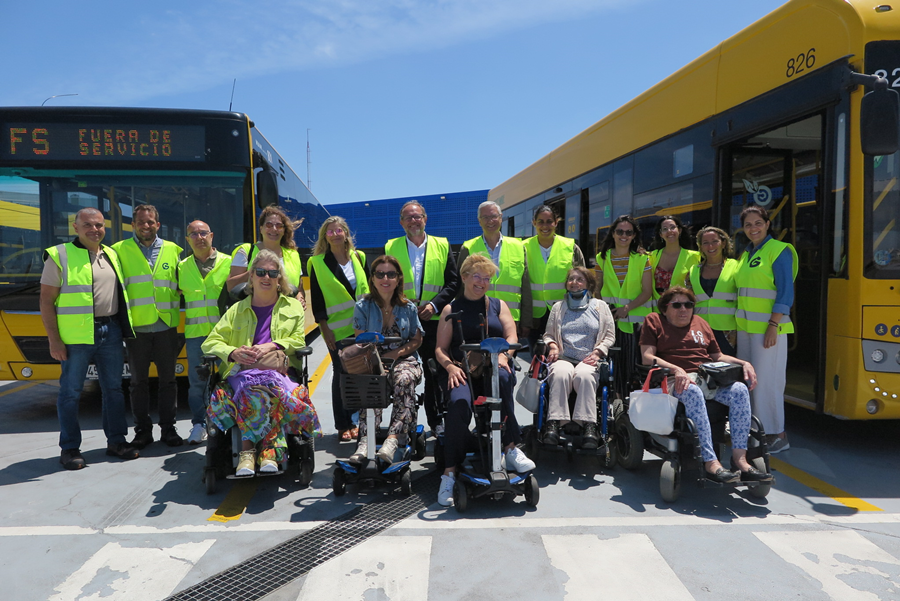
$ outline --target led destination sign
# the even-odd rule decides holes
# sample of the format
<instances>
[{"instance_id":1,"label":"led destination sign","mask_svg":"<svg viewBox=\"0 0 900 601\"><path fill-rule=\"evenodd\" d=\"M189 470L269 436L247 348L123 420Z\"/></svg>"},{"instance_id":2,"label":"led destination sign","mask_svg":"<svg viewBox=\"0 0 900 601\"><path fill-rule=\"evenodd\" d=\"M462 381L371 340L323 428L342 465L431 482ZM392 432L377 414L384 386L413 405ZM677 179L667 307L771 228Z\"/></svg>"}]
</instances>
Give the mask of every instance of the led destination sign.
<instances>
[{"instance_id":1,"label":"led destination sign","mask_svg":"<svg viewBox=\"0 0 900 601\"><path fill-rule=\"evenodd\" d=\"M6 160L17 159L28 161L84 160L97 161L205 161L205 128L201 126L177 126L133 124L122 125L79 123L4 123L1 129L3 138L0 142L0 159Z\"/></svg>"}]
</instances>

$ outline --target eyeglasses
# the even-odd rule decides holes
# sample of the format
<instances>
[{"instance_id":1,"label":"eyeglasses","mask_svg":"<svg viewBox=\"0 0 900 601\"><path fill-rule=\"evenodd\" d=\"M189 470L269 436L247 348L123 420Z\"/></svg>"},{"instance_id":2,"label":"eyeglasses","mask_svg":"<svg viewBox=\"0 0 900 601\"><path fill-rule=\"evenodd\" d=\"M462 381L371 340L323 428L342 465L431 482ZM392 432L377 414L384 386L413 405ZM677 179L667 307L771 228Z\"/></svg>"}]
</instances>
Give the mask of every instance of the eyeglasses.
<instances>
[{"instance_id":1,"label":"eyeglasses","mask_svg":"<svg viewBox=\"0 0 900 601\"><path fill-rule=\"evenodd\" d=\"M424 217L426 216L419 214L414 214L410 215L407 215L402 218L402 220L407 221L420 221L426 218Z\"/></svg>"},{"instance_id":2,"label":"eyeglasses","mask_svg":"<svg viewBox=\"0 0 900 601\"><path fill-rule=\"evenodd\" d=\"M330 236L334 236L345 233L343 232L345 231L341 228L336 228L338 229L330 229L326 231L326 234Z\"/></svg>"},{"instance_id":3,"label":"eyeglasses","mask_svg":"<svg viewBox=\"0 0 900 601\"><path fill-rule=\"evenodd\" d=\"M399 274L395 271L380 271L376 270L373 275L378 279L385 279L385 278L393 280L398 278Z\"/></svg>"},{"instance_id":4,"label":"eyeglasses","mask_svg":"<svg viewBox=\"0 0 900 601\"><path fill-rule=\"evenodd\" d=\"M633 236L635 232L633 231L635 230L630 230L616 229L614 234L621 236Z\"/></svg>"},{"instance_id":5,"label":"eyeglasses","mask_svg":"<svg viewBox=\"0 0 900 601\"><path fill-rule=\"evenodd\" d=\"M489 283L492 277L483 275L476 273L472 273L469 277L478 283L485 284Z\"/></svg>"},{"instance_id":6,"label":"eyeglasses","mask_svg":"<svg viewBox=\"0 0 900 601\"><path fill-rule=\"evenodd\" d=\"M280 269L273 269L269 270L261 268L255 268L255 272L256 276L262 278L267 276L272 279L277 279L280 275Z\"/></svg>"},{"instance_id":7,"label":"eyeglasses","mask_svg":"<svg viewBox=\"0 0 900 601\"><path fill-rule=\"evenodd\" d=\"M276 223L272 222L273 223L266 223L264 224L266 229L280 230L284 229L284 224L279 222L280 223Z\"/></svg>"},{"instance_id":8,"label":"eyeglasses","mask_svg":"<svg viewBox=\"0 0 900 601\"><path fill-rule=\"evenodd\" d=\"M693 309L696 303L688 301L689 302L670 302L668 305L676 309L680 309L683 307L687 309Z\"/></svg>"},{"instance_id":9,"label":"eyeglasses","mask_svg":"<svg viewBox=\"0 0 900 601\"><path fill-rule=\"evenodd\" d=\"M83 228L90 229L94 229L99 230L105 227L105 223L86 223L82 222L78 224Z\"/></svg>"},{"instance_id":10,"label":"eyeglasses","mask_svg":"<svg viewBox=\"0 0 900 601\"><path fill-rule=\"evenodd\" d=\"M189 234L189 237L196 239L199 238L205 238L211 234L211 232L209 231L194 231Z\"/></svg>"},{"instance_id":11,"label":"eyeglasses","mask_svg":"<svg viewBox=\"0 0 900 601\"><path fill-rule=\"evenodd\" d=\"M479 219L486 222L492 222L500 220L502 217L502 215L481 215L480 214Z\"/></svg>"}]
</instances>

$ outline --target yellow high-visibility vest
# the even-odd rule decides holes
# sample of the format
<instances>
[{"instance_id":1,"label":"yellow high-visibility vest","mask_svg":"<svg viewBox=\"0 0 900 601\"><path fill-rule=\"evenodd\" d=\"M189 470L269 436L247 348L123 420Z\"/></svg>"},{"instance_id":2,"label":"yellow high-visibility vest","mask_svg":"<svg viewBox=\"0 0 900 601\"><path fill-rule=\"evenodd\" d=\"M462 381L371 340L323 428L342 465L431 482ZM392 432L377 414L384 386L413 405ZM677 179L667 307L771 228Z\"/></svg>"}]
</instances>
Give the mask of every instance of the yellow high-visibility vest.
<instances>
[{"instance_id":1,"label":"yellow high-visibility vest","mask_svg":"<svg viewBox=\"0 0 900 601\"><path fill-rule=\"evenodd\" d=\"M733 259L726 259L716 283L712 297L706 294L700 282L700 274L703 263L696 265L691 268L689 277L693 291L697 299L695 314L705 319L713 330L728 331L736 329L735 313L737 308L737 287L735 279L739 262Z\"/></svg>"},{"instance_id":2,"label":"yellow high-visibility vest","mask_svg":"<svg viewBox=\"0 0 900 601\"><path fill-rule=\"evenodd\" d=\"M366 256L360 251L354 251L350 255L356 280L355 298L351 297L344 286L324 262L324 254L315 255L309 259L308 264L311 273L315 273L316 279L321 289L326 306L327 320L328 326L334 334L336 341L353 335L354 331L352 325L353 312L356 301L369 292L368 283L363 266Z\"/></svg>"},{"instance_id":3,"label":"yellow high-visibility vest","mask_svg":"<svg viewBox=\"0 0 900 601\"><path fill-rule=\"evenodd\" d=\"M399 262L404 275L404 295L418 306L422 306L435 298L443 288L445 283L444 276L450 249L449 241L445 238L428 235L422 282L421 298L417 300L412 266L410 262L406 236L389 240L385 247L385 254L392 256ZM431 320L440 320L439 310L432 316Z\"/></svg>"},{"instance_id":4,"label":"yellow high-visibility vest","mask_svg":"<svg viewBox=\"0 0 900 601\"><path fill-rule=\"evenodd\" d=\"M160 317L168 327L177 327L179 320L179 297L176 271L182 248L174 243L164 240L152 272L149 263L133 237L116 243L113 247L117 254L125 277L124 283L133 327L152 326Z\"/></svg>"},{"instance_id":5,"label":"yellow high-visibility vest","mask_svg":"<svg viewBox=\"0 0 900 601\"><path fill-rule=\"evenodd\" d=\"M532 291L533 318L539 318L546 314L552 304L564 298L566 293L565 284L568 271L573 267L575 240L567 237L555 236L550 255L545 264L537 236L533 236L524 242Z\"/></svg>"},{"instance_id":6,"label":"yellow high-visibility vest","mask_svg":"<svg viewBox=\"0 0 900 601\"><path fill-rule=\"evenodd\" d=\"M178 283L185 300L185 338L206 337L220 318L218 300L229 274L232 258L225 253L217 252L214 266L204 278L196 264L195 256L191 255L180 262L178 268Z\"/></svg>"},{"instance_id":7,"label":"yellow high-visibility vest","mask_svg":"<svg viewBox=\"0 0 900 601\"><path fill-rule=\"evenodd\" d=\"M501 245L499 261L501 266L498 273L493 279L489 290L486 295L506 302L515 321L519 321L521 316L521 304L522 290L521 285L525 270L525 255L524 244L520 239L503 236ZM469 254L480 254L490 259L491 255L484 242L483 236L479 236L463 243Z\"/></svg>"},{"instance_id":8,"label":"yellow high-visibility vest","mask_svg":"<svg viewBox=\"0 0 900 601\"><path fill-rule=\"evenodd\" d=\"M642 293L642 277L648 261L648 254L630 253L628 269L623 283L620 284L611 260L612 255L611 250L606 253L606 260L602 259L601 254L596 255L597 264L602 266L603 280L600 298L612 306L621 307L636 299ZM622 332L633 333L635 323L643 323L644 319L651 311L653 303L649 298L644 304L629 311L628 318L617 320L617 326Z\"/></svg>"},{"instance_id":9,"label":"yellow high-visibility vest","mask_svg":"<svg viewBox=\"0 0 900 601\"><path fill-rule=\"evenodd\" d=\"M738 290L737 309L735 316L737 328L748 333L765 333L771 316L777 294L774 277L773 264L786 247L790 249L793 259L793 279L796 279L798 271L798 257L796 251L792 245L771 238L750 258L749 252L745 251L740 258L735 279ZM788 312L782 316L778 329L778 334L794 333L794 327Z\"/></svg>"}]
</instances>

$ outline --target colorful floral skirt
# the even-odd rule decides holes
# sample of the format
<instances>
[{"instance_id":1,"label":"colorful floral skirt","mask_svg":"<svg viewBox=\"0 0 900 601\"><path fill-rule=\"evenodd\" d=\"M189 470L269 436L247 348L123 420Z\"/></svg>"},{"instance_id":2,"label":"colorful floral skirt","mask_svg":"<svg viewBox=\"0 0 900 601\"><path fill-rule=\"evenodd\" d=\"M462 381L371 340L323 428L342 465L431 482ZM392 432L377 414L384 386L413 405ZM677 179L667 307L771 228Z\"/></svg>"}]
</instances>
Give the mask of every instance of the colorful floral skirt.
<instances>
[{"instance_id":1,"label":"colorful floral skirt","mask_svg":"<svg viewBox=\"0 0 900 601\"><path fill-rule=\"evenodd\" d=\"M283 458L287 444L285 433L304 433L312 437L322 436L317 414L305 386L299 385L275 371L245 370L227 378L216 387L211 396L207 412L210 420L217 428L224 432L236 424L239 428L242 440L261 445L260 458L270 458L280 462Z\"/></svg>"}]
</instances>

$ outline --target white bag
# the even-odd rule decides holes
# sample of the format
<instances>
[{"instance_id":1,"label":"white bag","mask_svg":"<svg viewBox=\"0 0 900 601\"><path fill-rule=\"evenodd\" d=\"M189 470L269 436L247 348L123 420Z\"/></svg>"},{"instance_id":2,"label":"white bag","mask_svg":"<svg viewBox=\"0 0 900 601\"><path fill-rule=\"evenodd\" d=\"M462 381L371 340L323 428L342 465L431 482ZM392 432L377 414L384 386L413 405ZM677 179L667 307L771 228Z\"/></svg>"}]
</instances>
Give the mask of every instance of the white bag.
<instances>
[{"instance_id":1,"label":"white bag","mask_svg":"<svg viewBox=\"0 0 900 601\"><path fill-rule=\"evenodd\" d=\"M542 382L538 377L541 365L541 357L535 357L529 369L528 376L525 380L519 387L516 394L516 401L531 413L537 413L539 407L541 387Z\"/></svg>"},{"instance_id":2,"label":"white bag","mask_svg":"<svg viewBox=\"0 0 900 601\"><path fill-rule=\"evenodd\" d=\"M649 390L649 386L652 373L657 370L651 370L644 383L642 390L635 391L631 394L628 414L631 422L637 430L664 435L670 434L673 430L676 411L679 400L668 393L668 386L667 379L662 380L662 388Z\"/></svg>"}]
</instances>

